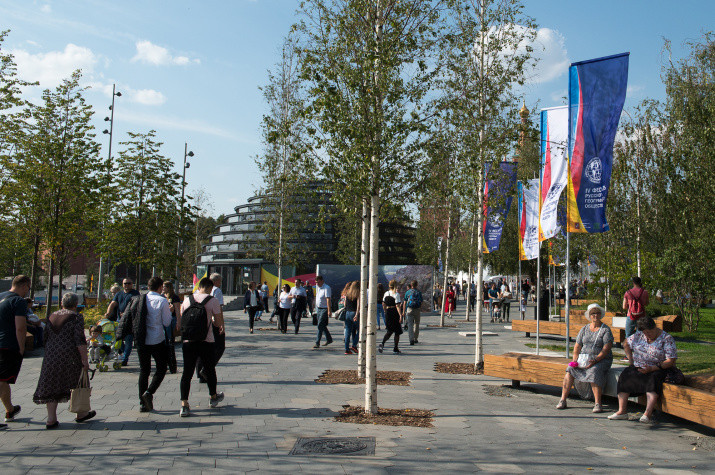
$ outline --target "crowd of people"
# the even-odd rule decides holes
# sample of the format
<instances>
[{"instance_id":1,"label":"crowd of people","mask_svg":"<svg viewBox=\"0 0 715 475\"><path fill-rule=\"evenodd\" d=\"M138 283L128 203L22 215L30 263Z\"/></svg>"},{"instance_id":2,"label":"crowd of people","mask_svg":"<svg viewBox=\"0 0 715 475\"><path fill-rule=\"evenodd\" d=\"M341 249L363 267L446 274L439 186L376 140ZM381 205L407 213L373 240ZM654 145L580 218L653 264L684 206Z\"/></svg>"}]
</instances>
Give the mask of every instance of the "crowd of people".
<instances>
[{"instance_id":1,"label":"crowd of people","mask_svg":"<svg viewBox=\"0 0 715 475\"><path fill-rule=\"evenodd\" d=\"M181 299L176 295L172 283L155 276L148 281L148 292L143 295L134 289L134 282L128 277L112 289L113 297L104 316L107 321L116 322L116 341L120 366L128 364L131 353L135 348L140 369L137 386L140 412L153 412L153 399L167 372L176 373L175 335L181 335L183 366L179 389L181 418L190 415L189 394L194 373L209 388L209 407L217 407L225 396L217 390L216 365L226 349L220 274L199 280L196 292ZM627 419L626 407L629 396L646 395L648 404L640 421L650 422L664 382L676 382L682 375L675 366L677 355L674 339L644 313L649 299L639 278L635 276L632 287L624 294L623 307L627 312L626 339L623 345L629 365L620 375L617 386L619 409L609 420ZM46 429L58 428L57 404L68 401L92 362L97 362L101 325L92 325L86 339L84 321L79 309L79 297L73 293L64 293L60 308L46 319L43 334L45 353L33 400L47 407ZM278 328L286 334L289 315L297 335L302 317L311 316L317 328L315 348L332 343L333 337L327 326L331 316L342 322L345 355L357 354L362 307L359 281L347 282L335 304L330 286L317 275L315 290L298 279L293 288L286 284L276 296L271 322L276 315ZM604 309L592 303L584 314L589 323L578 332L571 362L567 368L557 409L566 409L568 396L574 384L581 393L590 389L594 399L593 413L603 412L602 394L613 359L613 332L603 321ZM6 410L5 421L12 422L22 407L12 403L11 385L16 382L22 365L30 311L26 298L30 291L30 278L21 274L13 279L11 290L0 294L0 398ZM377 288L378 328L386 330L377 350L382 353L389 340L393 339L393 354L400 354L400 337L407 329L410 345L418 344L423 298L417 281L411 281L403 295L397 281L391 280L386 291L380 283ZM512 285L503 281L484 286L485 304L493 320L508 318ZM244 312L248 314L249 332L253 332L254 324L268 308L268 287L266 282L260 287L252 281L244 297ZM450 282L444 294L445 311L450 317L459 299L468 300L475 293L473 284ZM82 424L96 416L95 410L77 411L75 421ZM431 309L439 308L442 289L436 285ZM529 281L521 283L523 301L529 291Z\"/></svg>"}]
</instances>

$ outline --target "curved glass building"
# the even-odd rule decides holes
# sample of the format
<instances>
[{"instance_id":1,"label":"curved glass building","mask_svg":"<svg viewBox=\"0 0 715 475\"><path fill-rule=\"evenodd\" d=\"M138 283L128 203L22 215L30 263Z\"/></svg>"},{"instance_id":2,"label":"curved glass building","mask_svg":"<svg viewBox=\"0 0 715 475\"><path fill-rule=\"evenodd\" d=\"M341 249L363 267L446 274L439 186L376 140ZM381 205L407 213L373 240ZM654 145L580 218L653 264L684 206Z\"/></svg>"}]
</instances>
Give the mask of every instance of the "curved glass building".
<instances>
[{"instance_id":1,"label":"curved glass building","mask_svg":"<svg viewBox=\"0 0 715 475\"><path fill-rule=\"evenodd\" d=\"M208 244L204 245L197 264L200 276L205 269L209 273L218 273L223 276L222 289L226 295L243 295L250 281L260 281L261 267L268 267L275 274L275 262L267 257L270 253L267 247L275 248L278 240L271 236L266 239L265 230L275 225L275 202L267 195L261 194L249 198L248 203L235 206L235 213L226 216L225 221L217 227ZM305 257L297 268L283 268L286 275L313 273L317 264L339 264L335 256L338 245L338 233L333 222L324 220L319 215L321 207L328 207L323 216L332 216L330 193L319 189L317 185L312 188L311 198L300 199L298 203L292 203L288 210L304 206L299 219L285 225L291 228L286 234L286 246L294 253L305 249ZM396 223L381 223L379 263L383 265L396 264L411 264L415 263L414 244L414 227Z\"/></svg>"}]
</instances>

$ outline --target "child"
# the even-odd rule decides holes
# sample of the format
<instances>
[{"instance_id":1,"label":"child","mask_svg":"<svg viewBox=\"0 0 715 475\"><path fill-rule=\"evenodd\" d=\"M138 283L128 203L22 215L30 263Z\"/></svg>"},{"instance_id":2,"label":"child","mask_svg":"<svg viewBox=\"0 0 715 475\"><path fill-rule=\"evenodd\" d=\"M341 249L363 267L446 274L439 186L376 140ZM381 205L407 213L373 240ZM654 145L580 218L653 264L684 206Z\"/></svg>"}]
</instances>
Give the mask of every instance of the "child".
<instances>
[{"instance_id":1,"label":"child","mask_svg":"<svg viewBox=\"0 0 715 475\"><path fill-rule=\"evenodd\" d=\"M90 327L90 337L87 341L89 348L89 356L90 362L95 363L100 362L100 343L102 331L98 325L93 325L95 326Z\"/></svg>"}]
</instances>

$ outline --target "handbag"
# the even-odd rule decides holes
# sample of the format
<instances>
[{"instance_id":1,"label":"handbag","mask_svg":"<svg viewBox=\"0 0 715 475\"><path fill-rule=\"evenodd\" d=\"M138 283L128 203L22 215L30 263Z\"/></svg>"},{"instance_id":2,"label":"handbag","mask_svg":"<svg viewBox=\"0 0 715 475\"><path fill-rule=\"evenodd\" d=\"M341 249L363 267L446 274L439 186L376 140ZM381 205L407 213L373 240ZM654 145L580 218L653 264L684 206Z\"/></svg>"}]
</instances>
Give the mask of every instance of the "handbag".
<instances>
[{"instance_id":1,"label":"handbag","mask_svg":"<svg viewBox=\"0 0 715 475\"><path fill-rule=\"evenodd\" d=\"M584 368L588 365L591 360L595 360L595 356L588 353L579 353L577 361L579 368ZM606 327L602 324L596 337L596 341L599 340L602 330Z\"/></svg>"},{"instance_id":2,"label":"handbag","mask_svg":"<svg viewBox=\"0 0 715 475\"><path fill-rule=\"evenodd\" d=\"M341 308L334 313L334 317L338 320L341 321L345 321L345 307Z\"/></svg>"},{"instance_id":3,"label":"handbag","mask_svg":"<svg viewBox=\"0 0 715 475\"><path fill-rule=\"evenodd\" d=\"M318 324L317 314L318 313L314 312L312 314L312 324L315 326L319 325Z\"/></svg>"},{"instance_id":4,"label":"handbag","mask_svg":"<svg viewBox=\"0 0 715 475\"><path fill-rule=\"evenodd\" d=\"M666 372L664 382L679 385L684 383L685 377L681 370L676 367L672 367L665 370Z\"/></svg>"},{"instance_id":5,"label":"handbag","mask_svg":"<svg viewBox=\"0 0 715 475\"><path fill-rule=\"evenodd\" d=\"M76 413L80 413L89 412L91 409L90 401L91 389L87 370L83 369L79 379L77 387L71 390L69 405L69 412Z\"/></svg>"}]
</instances>

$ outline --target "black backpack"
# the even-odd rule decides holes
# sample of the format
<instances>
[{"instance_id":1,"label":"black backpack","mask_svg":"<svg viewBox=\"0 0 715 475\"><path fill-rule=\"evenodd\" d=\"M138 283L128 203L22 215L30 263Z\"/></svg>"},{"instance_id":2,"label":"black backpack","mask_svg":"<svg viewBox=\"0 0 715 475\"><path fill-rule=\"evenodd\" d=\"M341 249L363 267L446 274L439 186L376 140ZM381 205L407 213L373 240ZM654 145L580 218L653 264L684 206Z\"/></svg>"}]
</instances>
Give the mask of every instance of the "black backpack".
<instances>
[{"instance_id":1,"label":"black backpack","mask_svg":"<svg viewBox=\"0 0 715 475\"><path fill-rule=\"evenodd\" d=\"M196 302L193 295L189 295L190 306L184 312L181 317L181 330L182 340L193 342L194 341L204 341L208 334L208 314L204 305L213 297L209 295L201 302Z\"/></svg>"}]
</instances>

